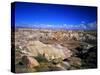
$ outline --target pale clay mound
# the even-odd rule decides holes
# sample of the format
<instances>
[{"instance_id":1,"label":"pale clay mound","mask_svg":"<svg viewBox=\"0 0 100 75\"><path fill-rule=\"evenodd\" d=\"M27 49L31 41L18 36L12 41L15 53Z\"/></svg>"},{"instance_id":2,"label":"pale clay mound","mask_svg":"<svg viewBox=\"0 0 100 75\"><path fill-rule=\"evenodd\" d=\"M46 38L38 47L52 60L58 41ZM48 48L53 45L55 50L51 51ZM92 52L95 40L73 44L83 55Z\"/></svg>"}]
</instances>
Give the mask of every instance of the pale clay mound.
<instances>
[{"instance_id":1,"label":"pale clay mound","mask_svg":"<svg viewBox=\"0 0 100 75\"><path fill-rule=\"evenodd\" d=\"M66 58L70 57L72 54L72 52L66 48L61 46L62 45L56 44L58 45L53 45L45 44L39 41L29 41L30 42L26 45L26 49L27 47L28 51L23 51L21 52L26 53L30 56L38 56L39 54L43 55L48 59L46 60L51 60L57 58L65 59Z\"/></svg>"}]
</instances>

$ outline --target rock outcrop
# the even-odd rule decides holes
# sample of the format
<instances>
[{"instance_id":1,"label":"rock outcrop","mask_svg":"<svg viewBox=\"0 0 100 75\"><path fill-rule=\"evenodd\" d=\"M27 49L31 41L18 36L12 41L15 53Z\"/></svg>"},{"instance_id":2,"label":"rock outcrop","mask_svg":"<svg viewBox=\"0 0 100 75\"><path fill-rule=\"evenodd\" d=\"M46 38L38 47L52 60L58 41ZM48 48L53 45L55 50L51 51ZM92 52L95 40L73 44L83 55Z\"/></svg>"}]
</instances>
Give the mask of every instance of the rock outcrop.
<instances>
[{"instance_id":1,"label":"rock outcrop","mask_svg":"<svg viewBox=\"0 0 100 75\"><path fill-rule=\"evenodd\" d=\"M29 57L30 56L35 56L35 57L39 55L40 54L47 58L47 60L50 60L59 58L64 59L70 57L72 54L72 52L68 49L64 47L63 47L60 45L55 45L43 44L42 42L38 41L30 41L26 46L26 48L29 50L26 52L27 54L30 53Z\"/></svg>"}]
</instances>

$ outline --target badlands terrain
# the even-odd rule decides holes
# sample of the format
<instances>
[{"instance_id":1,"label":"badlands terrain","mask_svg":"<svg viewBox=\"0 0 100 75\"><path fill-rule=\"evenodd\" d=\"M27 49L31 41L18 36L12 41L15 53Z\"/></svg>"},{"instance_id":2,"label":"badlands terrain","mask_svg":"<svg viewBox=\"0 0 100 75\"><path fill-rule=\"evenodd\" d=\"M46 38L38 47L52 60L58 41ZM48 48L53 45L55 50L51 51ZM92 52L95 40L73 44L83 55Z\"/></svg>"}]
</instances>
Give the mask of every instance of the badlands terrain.
<instances>
[{"instance_id":1,"label":"badlands terrain","mask_svg":"<svg viewBox=\"0 0 100 75\"><path fill-rule=\"evenodd\" d=\"M15 50L15 69L17 73L28 72L39 72L54 71L71 70L83 69L96 68L97 66L97 32L93 30L85 30L87 31L79 30L57 30L43 29L39 29L21 28L16 28L15 31L15 36L13 39L12 46L15 45L15 49L12 50Z\"/></svg>"}]
</instances>

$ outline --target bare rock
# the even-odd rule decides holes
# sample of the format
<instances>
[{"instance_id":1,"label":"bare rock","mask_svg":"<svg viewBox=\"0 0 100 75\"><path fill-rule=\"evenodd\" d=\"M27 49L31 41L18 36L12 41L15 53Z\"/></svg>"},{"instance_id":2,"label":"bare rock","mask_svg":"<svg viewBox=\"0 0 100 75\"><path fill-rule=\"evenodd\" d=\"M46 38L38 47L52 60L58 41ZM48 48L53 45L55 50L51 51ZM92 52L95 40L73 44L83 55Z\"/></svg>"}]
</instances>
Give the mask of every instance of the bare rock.
<instances>
[{"instance_id":1,"label":"bare rock","mask_svg":"<svg viewBox=\"0 0 100 75\"><path fill-rule=\"evenodd\" d=\"M55 45L45 44L39 41L33 41L29 42L27 46L26 46L30 53L31 53L30 56L35 56L35 57L39 55L39 54L44 55L45 58L47 58L47 60L57 59L60 58L64 59L70 57L72 54L72 52L68 49L60 45Z\"/></svg>"},{"instance_id":2,"label":"bare rock","mask_svg":"<svg viewBox=\"0 0 100 75\"><path fill-rule=\"evenodd\" d=\"M39 66L39 64L37 60L35 58L27 56L23 56L22 58L22 62L27 66L25 67L32 68L36 66Z\"/></svg>"}]
</instances>

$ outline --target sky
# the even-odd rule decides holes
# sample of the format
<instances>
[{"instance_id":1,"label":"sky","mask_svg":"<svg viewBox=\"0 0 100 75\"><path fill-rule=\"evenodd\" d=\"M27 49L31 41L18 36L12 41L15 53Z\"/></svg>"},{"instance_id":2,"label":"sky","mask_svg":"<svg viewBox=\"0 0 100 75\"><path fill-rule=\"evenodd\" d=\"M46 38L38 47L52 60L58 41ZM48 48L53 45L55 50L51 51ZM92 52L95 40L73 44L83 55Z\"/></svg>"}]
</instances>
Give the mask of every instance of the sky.
<instances>
[{"instance_id":1,"label":"sky","mask_svg":"<svg viewBox=\"0 0 100 75\"><path fill-rule=\"evenodd\" d=\"M95 7L80 6L66 5L51 4L47 4L33 3L19 2L15 2L15 26L18 27L33 27L40 28L38 27L43 28L55 28L53 29L57 28L60 29L58 28L71 29L96 29L97 17L97 8Z\"/></svg>"}]
</instances>

